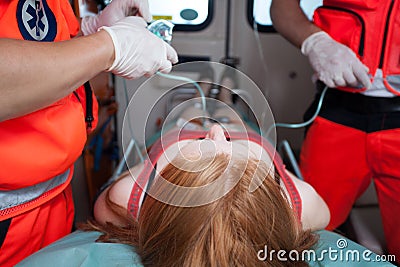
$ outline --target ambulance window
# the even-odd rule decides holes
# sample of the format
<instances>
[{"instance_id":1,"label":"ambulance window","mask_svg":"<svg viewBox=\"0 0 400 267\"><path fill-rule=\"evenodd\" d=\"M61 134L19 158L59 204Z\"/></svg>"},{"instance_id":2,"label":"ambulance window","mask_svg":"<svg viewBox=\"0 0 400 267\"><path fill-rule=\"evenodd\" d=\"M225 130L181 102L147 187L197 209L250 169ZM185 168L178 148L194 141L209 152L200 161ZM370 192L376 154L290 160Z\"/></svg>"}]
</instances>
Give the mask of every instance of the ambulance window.
<instances>
[{"instance_id":1,"label":"ambulance window","mask_svg":"<svg viewBox=\"0 0 400 267\"><path fill-rule=\"evenodd\" d=\"M173 31L198 31L203 29L207 27L210 23L212 19L213 11L213 0L149 0L150 10L153 16L153 20L164 19L171 21L175 26Z\"/></svg>"},{"instance_id":2,"label":"ambulance window","mask_svg":"<svg viewBox=\"0 0 400 267\"><path fill-rule=\"evenodd\" d=\"M276 32L272 25L272 20L271 20L269 11L271 4L271 0L248 0L248 4L247 13L248 21L252 28L256 29L261 32ZM317 7L322 5L322 0L312 1L305 1L300 1L300 5L307 16L311 20L314 11Z\"/></svg>"}]
</instances>

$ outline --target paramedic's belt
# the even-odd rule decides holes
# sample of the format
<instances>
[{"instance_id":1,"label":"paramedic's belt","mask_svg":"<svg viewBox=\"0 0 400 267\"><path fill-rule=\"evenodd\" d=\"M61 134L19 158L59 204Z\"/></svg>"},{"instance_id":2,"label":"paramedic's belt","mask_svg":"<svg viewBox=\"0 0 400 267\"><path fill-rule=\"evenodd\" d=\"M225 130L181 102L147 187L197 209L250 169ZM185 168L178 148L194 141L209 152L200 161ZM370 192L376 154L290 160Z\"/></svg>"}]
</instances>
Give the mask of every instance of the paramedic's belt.
<instances>
[{"instance_id":1,"label":"paramedic's belt","mask_svg":"<svg viewBox=\"0 0 400 267\"><path fill-rule=\"evenodd\" d=\"M393 98L365 96L365 95L359 93L355 93L347 92L332 88L327 91L325 96L324 103L329 104L336 106L340 106L350 111L355 112L362 114L387 113L390 112L400 112L400 97L391 97Z\"/></svg>"}]
</instances>

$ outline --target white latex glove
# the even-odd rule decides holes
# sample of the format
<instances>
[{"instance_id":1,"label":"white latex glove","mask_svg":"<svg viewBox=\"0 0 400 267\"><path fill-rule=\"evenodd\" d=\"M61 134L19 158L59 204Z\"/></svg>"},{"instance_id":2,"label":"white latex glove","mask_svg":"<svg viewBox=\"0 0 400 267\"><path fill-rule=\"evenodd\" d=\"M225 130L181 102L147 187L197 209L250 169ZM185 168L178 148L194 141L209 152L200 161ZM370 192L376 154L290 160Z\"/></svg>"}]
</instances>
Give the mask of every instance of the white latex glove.
<instances>
[{"instance_id":1,"label":"white latex glove","mask_svg":"<svg viewBox=\"0 0 400 267\"><path fill-rule=\"evenodd\" d=\"M152 21L152 17L149 8L148 0L113 0L109 5L105 7L103 11L99 14L95 16L89 16L82 18L81 25L82 34L86 35L95 33L100 27L105 26L111 26L118 21L128 16L133 15L137 15L142 17L148 22Z\"/></svg>"},{"instance_id":2,"label":"white latex glove","mask_svg":"<svg viewBox=\"0 0 400 267\"><path fill-rule=\"evenodd\" d=\"M369 69L360 61L352 50L346 46L332 39L328 34L323 31L310 35L301 45L301 52L308 57L318 79L325 83L329 87L345 86L360 87L360 86L368 88L372 85L368 73Z\"/></svg>"},{"instance_id":3,"label":"white latex glove","mask_svg":"<svg viewBox=\"0 0 400 267\"><path fill-rule=\"evenodd\" d=\"M98 30L105 30L111 37L114 45L115 57L113 64L108 70L113 73L128 79L135 79L144 76L149 76L158 71L168 73L171 69L173 63L177 63L178 59L176 51L169 45L161 39L152 33L146 28L147 24L143 18L134 16L130 16L118 21L114 25L109 27L105 26Z\"/></svg>"}]
</instances>

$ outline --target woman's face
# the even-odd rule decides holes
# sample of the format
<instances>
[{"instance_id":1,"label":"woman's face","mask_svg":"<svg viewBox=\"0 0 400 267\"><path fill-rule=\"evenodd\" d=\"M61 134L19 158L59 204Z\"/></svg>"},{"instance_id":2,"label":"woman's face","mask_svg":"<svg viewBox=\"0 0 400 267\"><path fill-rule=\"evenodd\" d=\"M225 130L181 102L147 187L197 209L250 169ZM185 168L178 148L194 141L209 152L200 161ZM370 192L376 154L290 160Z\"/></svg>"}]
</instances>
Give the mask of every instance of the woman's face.
<instances>
[{"instance_id":1,"label":"woman's face","mask_svg":"<svg viewBox=\"0 0 400 267\"><path fill-rule=\"evenodd\" d=\"M219 124L214 124L210 129L206 136L204 140L195 140L186 144L180 148L180 154L184 157L190 159L199 159L203 155L208 156L223 153L228 155L232 155L232 142L226 140L223 128Z\"/></svg>"},{"instance_id":2,"label":"woman's face","mask_svg":"<svg viewBox=\"0 0 400 267\"><path fill-rule=\"evenodd\" d=\"M180 145L178 143L178 151L175 150L173 158L179 157L191 161L201 160L204 158L208 159L213 158L218 154L223 154L227 155L231 158L242 159L247 159L252 158L252 159L265 161L268 164L272 164L271 158L261 145L250 141L245 138L242 140L229 141L226 139L224 130L219 124L214 124L210 129L205 138L201 140L195 140L184 143Z\"/></svg>"}]
</instances>

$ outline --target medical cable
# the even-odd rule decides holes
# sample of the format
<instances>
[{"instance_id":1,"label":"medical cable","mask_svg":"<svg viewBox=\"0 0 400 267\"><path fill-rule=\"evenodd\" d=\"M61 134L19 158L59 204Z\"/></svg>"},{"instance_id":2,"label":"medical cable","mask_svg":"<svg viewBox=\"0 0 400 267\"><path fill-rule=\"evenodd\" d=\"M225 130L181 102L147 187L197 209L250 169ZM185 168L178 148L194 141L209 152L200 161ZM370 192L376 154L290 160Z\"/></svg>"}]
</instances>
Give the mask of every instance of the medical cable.
<instances>
[{"instance_id":1,"label":"medical cable","mask_svg":"<svg viewBox=\"0 0 400 267\"><path fill-rule=\"evenodd\" d=\"M266 132L266 137L270 136L269 135L271 130L278 127L294 129L305 127L312 123L316 118L321 110L323 99L325 95L328 88L326 85L321 94L316 111L312 117L307 121L302 123L275 123L269 127L269 128ZM253 27L253 31L255 35L257 46L261 59L262 65L267 74L268 72L268 68L265 62L266 62L265 56L261 46L261 41L258 29L258 25L255 19L254 18Z\"/></svg>"},{"instance_id":2,"label":"medical cable","mask_svg":"<svg viewBox=\"0 0 400 267\"><path fill-rule=\"evenodd\" d=\"M107 186L117 179L121 174L124 168L128 161L127 158L131 153L132 149L135 148L137 152L140 162L144 162L144 158L138 145L134 137L133 129L131 123L130 117L130 113L126 111L126 116L128 121L128 125L131 136L131 139L124 153L125 156L120 160L117 166L112 175L104 186L107 185ZM128 98L129 100L127 88L126 81L127 80L123 79L123 84L125 97L127 108L128 110L129 104Z\"/></svg>"},{"instance_id":3,"label":"medical cable","mask_svg":"<svg viewBox=\"0 0 400 267\"><path fill-rule=\"evenodd\" d=\"M323 100L325 96L327 89L328 91L328 86L325 86L322 92L318 102L316 110L312 117L308 120L302 123L276 123L272 124L266 132L266 135L264 136L268 137L272 129L280 127L294 129L305 127L309 125L316 119L319 114L320 110L321 111Z\"/></svg>"},{"instance_id":4,"label":"medical cable","mask_svg":"<svg viewBox=\"0 0 400 267\"><path fill-rule=\"evenodd\" d=\"M148 25L147 29L161 39L169 44L171 43L172 37L172 31L174 26L175 25L170 22L162 19L163 20L157 20ZM193 84L198 91L200 95L202 105L203 113L206 114L206 99L203 91L197 82L191 79L182 76L172 75L163 73L159 71L155 73L162 77L163 77L174 80L184 81ZM203 121L203 125L204 127L205 120L204 118Z\"/></svg>"},{"instance_id":5,"label":"medical cable","mask_svg":"<svg viewBox=\"0 0 400 267\"><path fill-rule=\"evenodd\" d=\"M192 83L198 91L199 92L202 104L202 108L205 115L206 113L206 98L203 91L197 82L188 78L181 76L166 74L157 71L157 75L170 79L184 81L190 83ZM132 149L135 148L140 159L140 163L144 161L144 158L138 145L134 137L133 129L131 123L130 117L130 113L128 111L126 115L128 123L129 131L131 135L131 139L125 152L126 156L130 154ZM114 173L113 177L119 175L124 167L124 160L122 160L118 165L117 169ZM124 91L126 102L127 108L129 104L128 98L129 99L126 81L127 80L123 79ZM203 125L205 121L204 119L203 123Z\"/></svg>"},{"instance_id":6,"label":"medical cable","mask_svg":"<svg viewBox=\"0 0 400 267\"><path fill-rule=\"evenodd\" d=\"M174 26L171 22L164 20L157 20L148 25L147 29L165 42L170 43L172 39L172 30ZM129 155L133 147L136 149L139 159L140 157L140 162L144 162L144 158L138 145L134 137L134 134L130 118L130 114L128 111L126 115L127 116L129 131L131 135L131 140L126 149L130 149L125 154ZM124 78L123 82L125 97L127 108L129 107L129 103L128 99L129 99L126 81ZM119 164L119 168L123 169L123 164Z\"/></svg>"},{"instance_id":7,"label":"medical cable","mask_svg":"<svg viewBox=\"0 0 400 267\"><path fill-rule=\"evenodd\" d=\"M260 35L258 30L258 26L256 21L254 18L253 26L253 30L255 37L258 51L261 58L261 64L264 70L267 75L266 76L268 79L268 75L269 71L266 62L267 62L261 44L261 40ZM266 91L267 95L269 94L268 90Z\"/></svg>"},{"instance_id":8,"label":"medical cable","mask_svg":"<svg viewBox=\"0 0 400 267\"><path fill-rule=\"evenodd\" d=\"M199 92L202 106L202 108L204 115L207 114L206 105L206 99L205 95L203 91L197 82L191 79L186 77L168 74L157 72L157 75L170 79L176 80L183 81L193 84L197 90ZM204 127L205 119L205 118L203 118L203 125Z\"/></svg>"},{"instance_id":9,"label":"medical cable","mask_svg":"<svg viewBox=\"0 0 400 267\"><path fill-rule=\"evenodd\" d=\"M126 161L124 157L123 159L120 160L113 174L109 180L110 183L116 180L121 174L125 166ZM133 137L131 140L128 145L125 151L125 154L128 155L130 154L134 146L135 144L136 146L136 142ZM108 182L107 184L109 184Z\"/></svg>"},{"instance_id":10,"label":"medical cable","mask_svg":"<svg viewBox=\"0 0 400 267\"><path fill-rule=\"evenodd\" d=\"M261 40L260 35L258 30L258 26L256 20L254 20L253 25L253 31L256 39L257 47L258 50L260 55L262 64L264 71L266 71L268 74L268 68L266 62L267 62L261 44Z\"/></svg>"},{"instance_id":11,"label":"medical cable","mask_svg":"<svg viewBox=\"0 0 400 267\"><path fill-rule=\"evenodd\" d=\"M286 140L282 140L278 148L278 151L282 151L279 153L285 152L288 159L291 164L294 173L299 179L304 181L304 178L301 172L295 156L292 149L291 148L289 142Z\"/></svg>"},{"instance_id":12,"label":"medical cable","mask_svg":"<svg viewBox=\"0 0 400 267\"><path fill-rule=\"evenodd\" d=\"M131 141L129 142L134 142L134 144L133 144L137 152L140 159L140 162L144 162L144 158L138 145L135 139L134 138L134 134L133 129L131 123L130 114L131 113L127 112L126 113L128 124L129 129L131 136ZM126 102L127 108L129 107L129 103L128 98L129 100L127 88L126 79L123 79L124 90ZM129 145L128 146L129 148Z\"/></svg>"}]
</instances>

